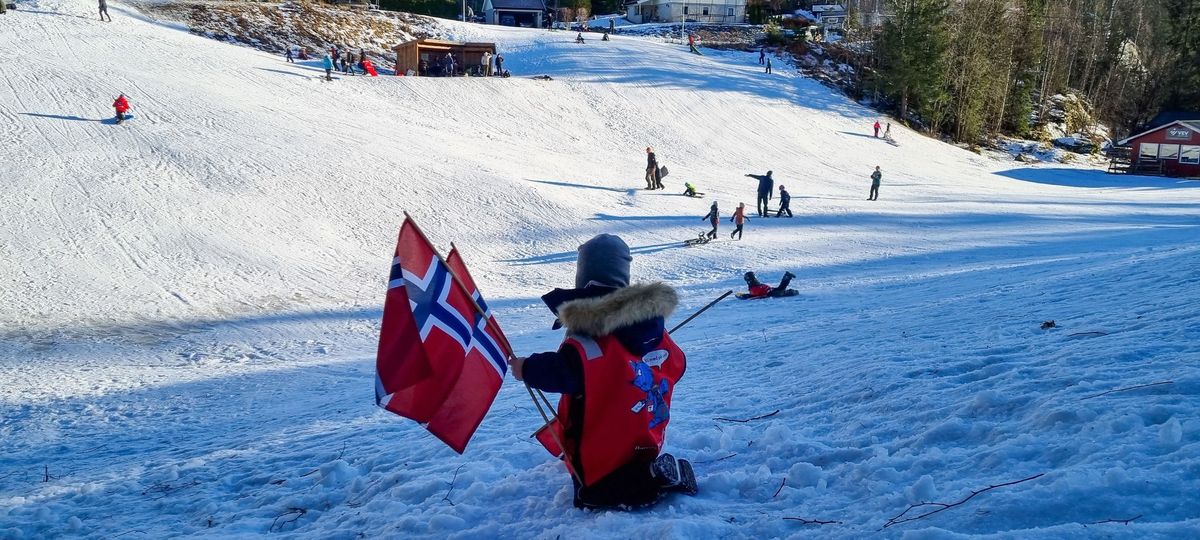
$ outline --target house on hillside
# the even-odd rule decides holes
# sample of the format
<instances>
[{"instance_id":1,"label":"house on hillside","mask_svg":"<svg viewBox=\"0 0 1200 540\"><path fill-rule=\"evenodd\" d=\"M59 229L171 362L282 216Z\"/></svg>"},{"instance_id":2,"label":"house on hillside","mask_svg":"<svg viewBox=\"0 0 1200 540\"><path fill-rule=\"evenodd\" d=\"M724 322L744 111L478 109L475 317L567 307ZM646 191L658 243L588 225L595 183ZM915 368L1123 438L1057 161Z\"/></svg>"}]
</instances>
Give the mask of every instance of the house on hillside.
<instances>
[{"instance_id":1,"label":"house on hillside","mask_svg":"<svg viewBox=\"0 0 1200 540\"><path fill-rule=\"evenodd\" d=\"M673 23L686 22L732 24L744 23L746 19L746 0L642 0L634 4L627 5L626 18L634 23Z\"/></svg>"},{"instance_id":2,"label":"house on hillside","mask_svg":"<svg viewBox=\"0 0 1200 540\"><path fill-rule=\"evenodd\" d=\"M815 21L826 35L833 34L843 34L845 30L847 17L847 11L844 6L837 4L814 4L810 10L817 20Z\"/></svg>"},{"instance_id":3,"label":"house on hillside","mask_svg":"<svg viewBox=\"0 0 1200 540\"><path fill-rule=\"evenodd\" d=\"M483 6L486 24L523 27L539 28L543 26L543 18L546 12L546 7L543 0L485 0Z\"/></svg>"},{"instance_id":4,"label":"house on hillside","mask_svg":"<svg viewBox=\"0 0 1200 540\"><path fill-rule=\"evenodd\" d=\"M1182 119L1171 121L1136 134L1118 142L1116 146L1129 148L1129 163L1120 170L1136 174L1155 174L1176 177L1200 178L1200 113Z\"/></svg>"}]
</instances>

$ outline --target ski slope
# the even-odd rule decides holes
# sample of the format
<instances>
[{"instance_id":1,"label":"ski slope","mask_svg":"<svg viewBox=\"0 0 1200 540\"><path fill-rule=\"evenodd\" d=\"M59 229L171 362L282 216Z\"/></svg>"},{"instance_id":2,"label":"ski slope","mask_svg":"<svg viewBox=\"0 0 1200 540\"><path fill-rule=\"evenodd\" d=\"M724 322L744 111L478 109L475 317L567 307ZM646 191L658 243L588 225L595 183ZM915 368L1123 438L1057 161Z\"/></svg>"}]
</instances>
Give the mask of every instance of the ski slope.
<instances>
[{"instance_id":1,"label":"ski slope","mask_svg":"<svg viewBox=\"0 0 1200 540\"><path fill-rule=\"evenodd\" d=\"M899 147L869 137L876 114L784 68L763 75L753 53L710 51L699 57L676 45L623 37L574 45L574 34L443 23L448 37L496 41L515 76L504 80L346 77L322 83L316 61L289 66L278 56L195 36L110 2L113 23L99 23L90 2L38 0L0 18L0 50L10 51L0 71L0 538L247 538L279 533L301 538L775 538L1182 538L1200 535L1200 251L1200 183L994 161L893 126ZM721 304L676 334L691 363L676 397L667 450L694 461L702 493L638 513L576 511L565 471L527 436L541 423L521 386L510 379L463 457L455 454L416 425L373 407L373 362L387 269L404 211L412 215L443 249L456 242L519 354L555 348L560 337L537 296L573 282L574 247L598 232L620 233L634 249L634 277L677 285L684 301L676 321L732 287L748 269L770 282L790 269L799 298ZM743 239L685 249L713 199L727 217L739 201L754 205L755 175L769 170L792 193L794 218L750 219ZM957 502L974 490L1039 475L917 521L883 526L915 502ZM642 191L646 145L670 168L665 191ZM109 104L123 91L136 118L116 127ZM884 169L880 201L865 200L875 165ZM703 200L682 197L683 180L707 193Z\"/></svg>"}]
</instances>

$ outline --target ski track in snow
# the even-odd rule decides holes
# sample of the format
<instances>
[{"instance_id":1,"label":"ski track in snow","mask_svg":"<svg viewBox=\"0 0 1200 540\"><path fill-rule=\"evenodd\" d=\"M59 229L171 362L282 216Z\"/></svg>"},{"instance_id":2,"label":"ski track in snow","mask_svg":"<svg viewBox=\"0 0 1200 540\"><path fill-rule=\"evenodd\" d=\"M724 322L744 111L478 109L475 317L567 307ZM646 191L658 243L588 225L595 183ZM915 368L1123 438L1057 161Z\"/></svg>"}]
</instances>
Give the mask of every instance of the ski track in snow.
<instances>
[{"instance_id":1,"label":"ski track in snow","mask_svg":"<svg viewBox=\"0 0 1200 540\"><path fill-rule=\"evenodd\" d=\"M868 136L874 113L786 69L765 77L752 53L711 51L696 57L677 45L624 37L575 45L572 34L442 23L456 38L498 41L513 79L342 78L325 84L315 61L288 66L278 57L193 36L111 4L113 23L94 21L93 4L38 0L0 18L0 50L22 50L0 64L0 209L0 538L255 537L279 532L306 538L516 537L679 538L1182 538L1200 535L1200 259L1199 182L1103 175L1091 170L995 162L894 126L899 148ZM568 476L528 435L540 424L523 388L509 380L464 456L457 456L417 426L373 407L371 387L384 279L403 211L410 211L442 248L457 242L519 354L554 348L560 339L537 295L572 282L575 246L596 232L617 232L634 248L636 277L668 281L682 291L678 321L754 271L768 281L791 269L799 298L722 303L676 335L691 364L677 392L667 450L694 461L702 493L635 513L577 511L571 507ZM719 199L725 222L738 201L754 204L754 174L769 170L792 192L795 219L751 219L744 239L684 249L712 200ZM913 502L955 502L977 489L1038 474L1037 480L988 492L964 505L912 523L880 528ZM646 145L670 168L665 192L641 192ZM136 117L124 126L110 125L111 100L124 91ZM885 170L880 201L864 201L874 165ZM686 180L708 194L701 200L678 196ZM806 525L783 517L832 520L838 524ZM1172 382L1093 397L1110 390L1166 381Z\"/></svg>"}]
</instances>

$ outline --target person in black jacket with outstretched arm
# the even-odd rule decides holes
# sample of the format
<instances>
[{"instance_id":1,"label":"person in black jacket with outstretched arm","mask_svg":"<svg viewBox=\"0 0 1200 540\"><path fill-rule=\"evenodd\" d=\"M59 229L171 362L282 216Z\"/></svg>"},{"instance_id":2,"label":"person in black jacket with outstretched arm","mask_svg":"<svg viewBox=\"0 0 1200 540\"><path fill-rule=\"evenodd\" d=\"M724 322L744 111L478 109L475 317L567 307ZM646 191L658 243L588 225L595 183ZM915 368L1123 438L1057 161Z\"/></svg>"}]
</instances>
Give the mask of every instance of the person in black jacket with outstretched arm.
<instances>
[{"instance_id":1,"label":"person in black jacket with outstretched arm","mask_svg":"<svg viewBox=\"0 0 1200 540\"><path fill-rule=\"evenodd\" d=\"M773 171L769 171L764 175L745 174L745 176L757 179L759 181L757 194L758 196L757 210L760 217L767 217L769 202L773 196L773 179L772 177Z\"/></svg>"}]
</instances>

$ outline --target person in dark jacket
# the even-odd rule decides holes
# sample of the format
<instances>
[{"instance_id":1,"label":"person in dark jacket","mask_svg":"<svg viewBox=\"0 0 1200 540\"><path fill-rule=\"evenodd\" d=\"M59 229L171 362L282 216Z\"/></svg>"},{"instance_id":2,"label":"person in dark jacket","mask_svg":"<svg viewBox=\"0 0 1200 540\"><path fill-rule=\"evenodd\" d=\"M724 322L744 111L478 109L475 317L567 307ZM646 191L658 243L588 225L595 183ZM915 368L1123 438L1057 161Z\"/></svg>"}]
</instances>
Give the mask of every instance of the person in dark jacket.
<instances>
[{"instance_id":1,"label":"person in dark jacket","mask_svg":"<svg viewBox=\"0 0 1200 540\"><path fill-rule=\"evenodd\" d=\"M877 200L882 174L879 166L876 166L875 171L871 175L872 183L868 200Z\"/></svg>"},{"instance_id":2,"label":"person in dark jacket","mask_svg":"<svg viewBox=\"0 0 1200 540\"><path fill-rule=\"evenodd\" d=\"M291 46L287 46L285 58L287 63L294 63L294 57L293 52Z\"/></svg>"},{"instance_id":3,"label":"person in dark jacket","mask_svg":"<svg viewBox=\"0 0 1200 540\"><path fill-rule=\"evenodd\" d=\"M797 292L788 288L795 275L790 272L786 272L777 287L771 287L760 282L756 277L754 272L745 272L744 279L747 284L748 290L747 297L753 298L774 297L783 297L796 295Z\"/></svg>"},{"instance_id":4,"label":"person in dark jacket","mask_svg":"<svg viewBox=\"0 0 1200 540\"><path fill-rule=\"evenodd\" d=\"M651 190L656 189L661 183L658 177L658 165L656 156L651 147L646 147L647 158L646 175L645 179L647 184L646 190Z\"/></svg>"},{"instance_id":5,"label":"person in dark jacket","mask_svg":"<svg viewBox=\"0 0 1200 540\"><path fill-rule=\"evenodd\" d=\"M686 369L686 357L665 330L665 321L679 301L673 288L661 283L630 284L630 249L618 236L600 234L579 247L574 289L556 289L541 297L568 333L558 350L510 360L514 376L531 387L561 395L556 420L537 434L539 439L553 454L562 456L574 478L574 506L581 508L635 508L652 506L670 493L696 494L697 488L690 462L660 452L670 414L675 385Z\"/></svg>"},{"instance_id":6,"label":"person in dark jacket","mask_svg":"<svg viewBox=\"0 0 1200 540\"><path fill-rule=\"evenodd\" d=\"M771 74L772 72L772 63L770 58L769 57L766 61L765 73L767 74Z\"/></svg>"},{"instance_id":7,"label":"person in dark jacket","mask_svg":"<svg viewBox=\"0 0 1200 540\"><path fill-rule=\"evenodd\" d=\"M107 16L107 22L111 22L111 17L108 12L107 7L107 0L98 0L98 4L99 10L100 20L104 21ZM0 0L0 2L4 2L8 0Z\"/></svg>"},{"instance_id":8,"label":"person in dark jacket","mask_svg":"<svg viewBox=\"0 0 1200 540\"><path fill-rule=\"evenodd\" d=\"M766 217L768 212L769 202L773 196L773 171L769 171L764 175L745 174L745 176L757 179L759 181L757 193L758 197L757 210L760 217Z\"/></svg>"},{"instance_id":9,"label":"person in dark jacket","mask_svg":"<svg viewBox=\"0 0 1200 540\"><path fill-rule=\"evenodd\" d=\"M709 212L701 220L709 220L712 227L712 229L706 236L711 239L716 239L719 223L719 213L717 201L714 201L711 206Z\"/></svg>"},{"instance_id":10,"label":"person in dark jacket","mask_svg":"<svg viewBox=\"0 0 1200 540\"><path fill-rule=\"evenodd\" d=\"M785 212L789 217L793 217L792 213L790 210L790 195L783 184L779 185L780 197L780 207L775 217L781 217Z\"/></svg>"},{"instance_id":11,"label":"person in dark jacket","mask_svg":"<svg viewBox=\"0 0 1200 540\"><path fill-rule=\"evenodd\" d=\"M765 64L765 47L761 47L760 49L759 62L760 66Z\"/></svg>"}]
</instances>

